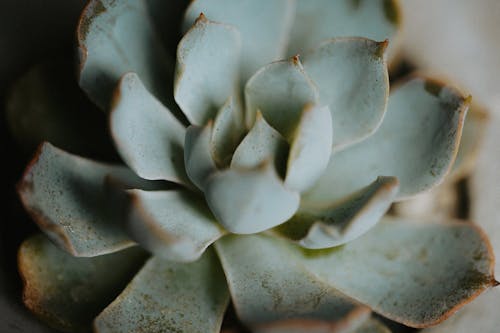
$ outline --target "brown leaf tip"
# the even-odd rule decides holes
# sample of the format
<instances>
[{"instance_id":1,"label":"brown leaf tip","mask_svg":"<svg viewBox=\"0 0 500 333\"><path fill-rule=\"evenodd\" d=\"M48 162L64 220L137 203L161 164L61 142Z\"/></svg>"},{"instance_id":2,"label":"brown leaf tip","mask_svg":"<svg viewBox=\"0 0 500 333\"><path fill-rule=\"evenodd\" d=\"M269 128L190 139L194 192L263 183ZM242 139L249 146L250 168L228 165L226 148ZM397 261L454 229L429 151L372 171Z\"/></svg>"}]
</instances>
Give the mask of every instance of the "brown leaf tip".
<instances>
[{"instance_id":1,"label":"brown leaf tip","mask_svg":"<svg viewBox=\"0 0 500 333\"><path fill-rule=\"evenodd\" d=\"M387 50L389 44L389 40L387 39L384 40L384 41L377 43L377 46L375 51L375 55L380 58L383 58L386 50Z\"/></svg>"},{"instance_id":2,"label":"brown leaf tip","mask_svg":"<svg viewBox=\"0 0 500 333\"><path fill-rule=\"evenodd\" d=\"M207 20L207 19L204 13L202 11L196 20L195 23L195 24L203 22L206 22Z\"/></svg>"}]
</instances>

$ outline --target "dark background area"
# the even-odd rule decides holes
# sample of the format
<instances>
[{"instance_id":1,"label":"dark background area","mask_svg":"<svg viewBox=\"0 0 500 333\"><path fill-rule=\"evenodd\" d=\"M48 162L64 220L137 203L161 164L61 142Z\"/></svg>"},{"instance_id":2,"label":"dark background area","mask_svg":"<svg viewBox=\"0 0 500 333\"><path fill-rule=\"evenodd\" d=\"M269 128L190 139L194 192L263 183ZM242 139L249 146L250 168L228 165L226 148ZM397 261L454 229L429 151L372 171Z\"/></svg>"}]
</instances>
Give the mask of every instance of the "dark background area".
<instances>
[{"instance_id":1,"label":"dark background area","mask_svg":"<svg viewBox=\"0 0 500 333\"><path fill-rule=\"evenodd\" d=\"M85 0L0 0L0 76L1 140L0 145L3 166L2 185L2 199L0 245L0 332L53 332L31 315L24 307L21 300L21 283L16 266L16 250L24 238L38 230L25 214L15 192L15 186L32 152L20 149L10 136L5 117L5 99L12 82L34 64L45 61L56 55L69 60L73 57L73 38L78 16L85 4Z\"/></svg>"}]
</instances>

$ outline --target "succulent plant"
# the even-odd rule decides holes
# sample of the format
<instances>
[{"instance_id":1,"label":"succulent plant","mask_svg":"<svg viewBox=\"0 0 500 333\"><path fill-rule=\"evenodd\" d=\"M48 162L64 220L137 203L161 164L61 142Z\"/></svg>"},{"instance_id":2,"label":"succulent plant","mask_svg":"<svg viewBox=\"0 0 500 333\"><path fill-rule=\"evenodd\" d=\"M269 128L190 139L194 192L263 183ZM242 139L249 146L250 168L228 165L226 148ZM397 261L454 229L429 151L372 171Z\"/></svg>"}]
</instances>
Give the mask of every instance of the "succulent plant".
<instances>
[{"instance_id":1,"label":"succulent plant","mask_svg":"<svg viewBox=\"0 0 500 333\"><path fill-rule=\"evenodd\" d=\"M484 233L472 224L457 222L428 224L418 220L384 217L391 204L429 190L444 179L455 159L470 98L438 80L416 76L401 83L389 94L387 63L388 41L393 39L399 22L397 3L380 1L194 0L187 9L184 22L185 34L178 46L175 68L163 49L143 1L91 0L83 13L77 30L80 61L79 84L92 100L109 114L110 133L125 165L109 165L77 156L45 143L39 149L19 184L19 194L28 212L47 235L30 238L20 247L19 265L25 284L24 301L31 310L54 326L67 331L87 330L92 319L96 332L218 332L230 297L240 319L255 332L313 331L386 332L387 328L370 317L370 310L406 325L420 328L438 323L494 283L492 250ZM150 257L121 294L121 290L147 258L149 252Z\"/></svg>"}]
</instances>

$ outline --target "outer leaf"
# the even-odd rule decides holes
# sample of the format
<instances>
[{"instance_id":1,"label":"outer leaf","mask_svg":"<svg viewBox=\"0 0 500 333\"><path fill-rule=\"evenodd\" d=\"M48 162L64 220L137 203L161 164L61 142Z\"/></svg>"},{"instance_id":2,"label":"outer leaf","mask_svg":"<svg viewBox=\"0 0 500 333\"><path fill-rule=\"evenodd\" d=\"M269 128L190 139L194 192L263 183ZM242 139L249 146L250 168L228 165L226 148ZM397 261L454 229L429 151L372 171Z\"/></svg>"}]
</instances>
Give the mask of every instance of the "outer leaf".
<instances>
[{"instance_id":1,"label":"outer leaf","mask_svg":"<svg viewBox=\"0 0 500 333\"><path fill-rule=\"evenodd\" d=\"M284 139L275 129L270 126L258 111L255 124L249 132L238 146L233 155L231 163L231 168L255 168L267 161L273 161L276 169L281 171L285 167L284 163L288 150L287 142Z\"/></svg>"},{"instance_id":2,"label":"outer leaf","mask_svg":"<svg viewBox=\"0 0 500 333\"><path fill-rule=\"evenodd\" d=\"M469 223L427 224L417 221L398 219L386 219L361 238L350 242L341 248L337 248L331 251L324 250L316 256L311 256L304 252L301 256L308 269L329 284L349 296L369 306L375 311L391 319L413 327L425 327L442 321L487 288L496 283L493 277L494 256L487 239L480 229Z\"/></svg>"},{"instance_id":3,"label":"outer leaf","mask_svg":"<svg viewBox=\"0 0 500 333\"><path fill-rule=\"evenodd\" d=\"M174 98L192 124L200 126L206 124L209 119L213 119L216 113L224 104L229 97L233 96L238 84L238 72L240 61L241 42L239 33L234 27L213 22L206 19L204 15L200 15L195 24L184 36L178 46L174 90Z\"/></svg>"},{"instance_id":4,"label":"outer leaf","mask_svg":"<svg viewBox=\"0 0 500 333\"><path fill-rule=\"evenodd\" d=\"M209 121L204 127L195 126L191 125L186 132L184 157L187 173L192 182L201 190L204 191L209 176L214 173L217 169L212 153L211 141L213 130L213 122Z\"/></svg>"},{"instance_id":5,"label":"outer leaf","mask_svg":"<svg viewBox=\"0 0 500 333\"><path fill-rule=\"evenodd\" d=\"M368 137L379 127L386 109L389 92L389 82L385 57L385 51L388 42L377 42L363 38L342 38L327 41L304 56L304 68L307 73L317 85L320 93L320 102L324 105L328 105L332 113L333 131L334 135L333 146L338 149ZM335 4L344 2L338 0Z\"/></svg>"},{"instance_id":6,"label":"outer leaf","mask_svg":"<svg viewBox=\"0 0 500 333\"><path fill-rule=\"evenodd\" d=\"M132 238L145 248L162 258L175 261L193 261L198 259L210 244L222 236L224 232L214 220L205 203L183 191L157 191L149 192L138 190L129 191L131 198L131 209L127 224L127 228Z\"/></svg>"},{"instance_id":7,"label":"outer leaf","mask_svg":"<svg viewBox=\"0 0 500 333\"><path fill-rule=\"evenodd\" d=\"M311 187L324 171L330 158L332 142L332 124L330 110L326 107L320 107L312 105L307 105L304 109L299 123L296 129L289 153L286 173L285 184L290 188L301 192Z\"/></svg>"},{"instance_id":8,"label":"outer leaf","mask_svg":"<svg viewBox=\"0 0 500 333\"><path fill-rule=\"evenodd\" d=\"M137 73L146 86L155 96L168 104L172 105L168 97L171 73L169 60L159 41L158 37L154 31L144 1L128 0L117 1L111 0L90 0L81 16L77 31L80 60L80 85L93 101L102 108L107 108L114 88L118 80L124 73L132 71Z\"/></svg>"},{"instance_id":9,"label":"outer leaf","mask_svg":"<svg viewBox=\"0 0 500 333\"><path fill-rule=\"evenodd\" d=\"M398 199L406 198L427 190L439 183L449 171L457 153L462 131L464 118L471 99L467 98L455 90L431 79L415 78L400 86L390 97L387 112L383 122L378 131L367 139L332 156L328 167L324 174L305 198L308 203L325 204L334 202L362 188L381 175L398 177L400 184Z\"/></svg>"},{"instance_id":10,"label":"outer leaf","mask_svg":"<svg viewBox=\"0 0 500 333\"><path fill-rule=\"evenodd\" d=\"M172 332L215 333L219 332L225 310L229 300L229 295L223 273L214 252L209 250L196 262L188 264L174 263L156 258L152 258L132 281L121 295L97 317L94 323L95 331L99 333L123 331L132 333L147 332Z\"/></svg>"},{"instance_id":11,"label":"outer leaf","mask_svg":"<svg viewBox=\"0 0 500 333\"><path fill-rule=\"evenodd\" d=\"M115 206L109 201L110 197L106 185L106 179L110 176L120 179L126 183L134 182L140 185L141 181L129 170L123 167L103 164L72 155L45 143L41 147L28 167L18 187L18 192L25 207L35 221L52 240L71 254L84 257L100 255L120 250L135 244L124 232L119 218L120 208Z\"/></svg>"},{"instance_id":12,"label":"outer leaf","mask_svg":"<svg viewBox=\"0 0 500 333\"><path fill-rule=\"evenodd\" d=\"M185 171L183 157L184 136L186 131L182 124L152 95L145 88L137 74L133 73L127 73L121 79L115 91L110 118L111 130L114 140L123 159L138 175L146 179L156 180L160 179L183 183L189 183Z\"/></svg>"},{"instance_id":13,"label":"outer leaf","mask_svg":"<svg viewBox=\"0 0 500 333\"><path fill-rule=\"evenodd\" d=\"M291 55L306 51L318 45L325 40L338 37L355 36L366 37L375 40L393 39L400 24L400 11L395 0L341 0L337 1L323 0L310 1L306 0L298 0L296 16L292 31L288 54Z\"/></svg>"},{"instance_id":14,"label":"outer leaf","mask_svg":"<svg viewBox=\"0 0 500 333\"><path fill-rule=\"evenodd\" d=\"M484 293L484 294L461 311L437 326L421 331L424 333L468 333L472 332L491 333L498 333L498 312L500 296L500 288L497 287Z\"/></svg>"},{"instance_id":15,"label":"outer leaf","mask_svg":"<svg viewBox=\"0 0 500 333\"><path fill-rule=\"evenodd\" d=\"M281 61L269 64L262 68L250 78L245 87L246 115L247 126L251 127L255 121L256 113L260 111L269 124L281 133L287 140L291 138L295 129L299 122L303 110L305 106L311 103L316 104L318 97L318 93L317 89L305 72L297 55L291 59L287 61Z\"/></svg>"},{"instance_id":16,"label":"outer leaf","mask_svg":"<svg viewBox=\"0 0 500 333\"><path fill-rule=\"evenodd\" d=\"M241 32L242 42L241 82L244 84L251 75L261 66L280 59L284 57L286 48L293 19L295 4L295 0L245 0L241 1L207 0L196 0L191 2L186 12L184 27L189 28L201 12L213 20L233 25Z\"/></svg>"},{"instance_id":17,"label":"outer leaf","mask_svg":"<svg viewBox=\"0 0 500 333\"><path fill-rule=\"evenodd\" d=\"M23 296L25 305L40 318L54 327L66 331L77 332L87 332L94 317L108 304L116 297L146 258L145 253L138 248L132 248L118 253L91 258L76 258L57 248L45 236L37 235L26 240L20 247L18 260L20 272L24 282L24 291ZM109 269L110 265L114 269Z\"/></svg>"},{"instance_id":18,"label":"outer leaf","mask_svg":"<svg viewBox=\"0 0 500 333\"><path fill-rule=\"evenodd\" d=\"M285 329L301 327L320 328L331 327L332 331L357 322L360 324L369 314L369 310L346 297L333 288L325 284L306 271L299 261L294 260L293 253L288 252L286 248L280 248L280 243L270 237L259 235L250 236L227 236L216 243L216 248L222 263L228 282L233 302L239 317L257 332L281 332Z\"/></svg>"},{"instance_id":19,"label":"outer leaf","mask_svg":"<svg viewBox=\"0 0 500 333\"><path fill-rule=\"evenodd\" d=\"M205 194L208 205L219 222L228 230L234 233L246 234L259 232L273 227L289 219L297 210L299 203L299 194L286 189L271 163L267 162L254 169L230 169L216 173L209 180L207 184Z\"/></svg>"},{"instance_id":20,"label":"outer leaf","mask_svg":"<svg viewBox=\"0 0 500 333\"><path fill-rule=\"evenodd\" d=\"M359 237L371 229L382 217L387 211L398 193L399 183L395 177L379 177L376 181L344 201L330 207L321 209L309 207L296 214L291 220L277 228L278 232L297 242L305 248L314 249L328 248L341 245Z\"/></svg>"}]
</instances>

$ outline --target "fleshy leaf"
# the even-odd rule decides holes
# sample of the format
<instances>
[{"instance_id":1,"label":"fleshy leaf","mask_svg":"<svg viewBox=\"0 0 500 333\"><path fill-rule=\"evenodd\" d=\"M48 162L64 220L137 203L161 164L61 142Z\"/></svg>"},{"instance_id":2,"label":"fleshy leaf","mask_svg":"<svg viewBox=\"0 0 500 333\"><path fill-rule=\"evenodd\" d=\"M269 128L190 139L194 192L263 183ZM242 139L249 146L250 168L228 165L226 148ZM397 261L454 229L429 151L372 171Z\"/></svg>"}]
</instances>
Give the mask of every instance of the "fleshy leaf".
<instances>
[{"instance_id":1,"label":"fleshy leaf","mask_svg":"<svg viewBox=\"0 0 500 333\"><path fill-rule=\"evenodd\" d=\"M266 64L283 58L285 53L293 18L295 5L293 0L247 0L237 1L211 0L194 0L187 9L184 25L185 30L191 26L200 13L204 13L209 19L233 25L240 31L242 38L241 82L244 84L247 80L257 69Z\"/></svg>"},{"instance_id":2,"label":"fleshy leaf","mask_svg":"<svg viewBox=\"0 0 500 333\"><path fill-rule=\"evenodd\" d=\"M386 109L389 92L389 82L385 54L387 42L377 42L363 38L340 38L327 41L305 55L303 61L305 70L318 87L320 95L320 104L329 106L332 116L334 137L333 142L334 148L338 149L368 137L377 129L382 121Z\"/></svg>"},{"instance_id":3,"label":"fleshy leaf","mask_svg":"<svg viewBox=\"0 0 500 333\"><path fill-rule=\"evenodd\" d=\"M376 181L344 201L330 207L320 209L316 207L302 210L294 216L291 220L277 228L278 232L293 240L297 241L301 246L311 249L317 249L328 248L341 245L353 240L367 232L379 221L389 208L398 192L399 182L395 177L379 177Z\"/></svg>"},{"instance_id":4,"label":"fleshy leaf","mask_svg":"<svg viewBox=\"0 0 500 333\"><path fill-rule=\"evenodd\" d=\"M376 40L390 39L392 43L400 24L400 11L396 0L341 0L337 1L323 0L308 1L304 0L298 0L297 5L296 15L291 35L288 55L304 52L317 46L325 40L338 37L364 37Z\"/></svg>"},{"instance_id":5,"label":"fleshy leaf","mask_svg":"<svg viewBox=\"0 0 500 333\"><path fill-rule=\"evenodd\" d=\"M89 332L93 318L118 295L146 259L146 253L138 248L128 249L117 253L91 258L76 258L56 247L44 235L37 235L28 239L20 246L18 259L19 269L24 282L24 288L23 297L25 305L41 319L54 327L65 331L78 332Z\"/></svg>"},{"instance_id":6,"label":"fleshy leaf","mask_svg":"<svg viewBox=\"0 0 500 333\"><path fill-rule=\"evenodd\" d=\"M28 167L18 186L18 191L24 205L34 220L53 241L73 255L86 257L95 256L117 251L135 244L125 233L121 225L120 214L120 208L110 202L109 190L106 185L108 177L118 178L127 184L131 182L138 186L143 182L128 169L123 167L103 164L72 155L60 150L45 142L41 147Z\"/></svg>"},{"instance_id":7,"label":"fleshy leaf","mask_svg":"<svg viewBox=\"0 0 500 333\"><path fill-rule=\"evenodd\" d=\"M300 251L302 259L309 270L321 279L345 294L369 306L376 312L391 319L412 327L424 327L435 324L445 319L466 303L495 283L493 275L494 255L486 237L480 229L472 224L455 222L446 224L428 223L406 219L391 219L387 218L362 237L348 243L342 247L314 252ZM253 244L257 249L260 244Z\"/></svg>"},{"instance_id":8,"label":"fleshy leaf","mask_svg":"<svg viewBox=\"0 0 500 333\"><path fill-rule=\"evenodd\" d=\"M500 303L500 288L497 287L484 293L461 311L457 313L438 326L420 331L423 333L469 333L473 332L488 333L498 333L498 310Z\"/></svg>"},{"instance_id":9,"label":"fleshy leaf","mask_svg":"<svg viewBox=\"0 0 500 333\"><path fill-rule=\"evenodd\" d=\"M466 98L454 89L433 80L422 78L414 78L404 84L391 94L384 120L377 132L365 140L333 155L324 174L304 198L305 202L320 204L328 204L339 200L371 183L380 175L397 177L401 183L398 199L407 198L431 188L440 182L449 171L456 156L461 136L464 118L470 102L470 98Z\"/></svg>"},{"instance_id":10,"label":"fleshy leaf","mask_svg":"<svg viewBox=\"0 0 500 333\"><path fill-rule=\"evenodd\" d=\"M184 36L178 45L176 69L174 87L174 98L191 124L201 126L206 124L209 119L214 119L216 113L224 104L229 97L234 95L238 85L238 72L240 61L241 42L239 32L234 27L207 20L204 15L200 15L195 24Z\"/></svg>"},{"instance_id":11,"label":"fleshy leaf","mask_svg":"<svg viewBox=\"0 0 500 333\"><path fill-rule=\"evenodd\" d=\"M273 227L288 220L295 212L299 205L299 194L285 188L283 183L270 162L267 162L254 169L244 169L234 168L218 172L211 177L207 184L205 194L207 202L218 221L228 230L234 233L246 234L259 232Z\"/></svg>"},{"instance_id":12,"label":"fleshy leaf","mask_svg":"<svg viewBox=\"0 0 500 333\"><path fill-rule=\"evenodd\" d=\"M214 173L217 169L212 153L211 141L213 129L213 122L210 121L203 127L191 125L187 130L185 140L184 162L186 166L186 170L188 175L191 180L200 190L204 191L206 183L210 175Z\"/></svg>"},{"instance_id":13,"label":"fleshy leaf","mask_svg":"<svg viewBox=\"0 0 500 333\"><path fill-rule=\"evenodd\" d=\"M258 111L255 123L249 132L238 146L233 155L231 163L231 168L255 168L267 161L273 161L276 169L280 171L286 167L285 162L288 151L288 147L287 143L281 135L275 129L270 126Z\"/></svg>"},{"instance_id":14,"label":"fleshy leaf","mask_svg":"<svg viewBox=\"0 0 500 333\"><path fill-rule=\"evenodd\" d=\"M331 152L332 140L332 119L328 107L320 107L312 105L307 105L302 112L302 115L292 140L287 165L285 184L290 188L301 192L311 187L314 183L321 175L328 164Z\"/></svg>"},{"instance_id":15,"label":"fleshy leaf","mask_svg":"<svg viewBox=\"0 0 500 333\"><path fill-rule=\"evenodd\" d=\"M224 313L229 300L229 296L224 275L216 256L212 250L208 250L198 261L191 263L176 263L160 259L155 257L150 259L121 295L97 317L94 323L96 333L101 333L122 331L131 333L148 332L181 332L204 333L219 333Z\"/></svg>"},{"instance_id":16,"label":"fleshy leaf","mask_svg":"<svg viewBox=\"0 0 500 333\"><path fill-rule=\"evenodd\" d=\"M127 228L132 238L144 248L158 256L168 260L185 262L197 260L209 245L223 235L224 231L218 226L205 203L183 191L152 191L130 190L131 208L127 222Z\"/></svg>"},{"instance_id":17,"label":"fleshy leaf","mask_svg":"<svg viewBox=\"0 0 500 333\"><path fill-rule=\"evenodd\" d=\"M312 324L330 327L342 327L352 321L360 321L370 315L369 309L353 301L319 280L307 271L298 260L294 260L293 254L280 247L280 242L270 237L262 235L240 236L231 235L223 238L215 244L226 275L233 302L239 318L257 332L275 332L298 325Z\"/></svg>"},{"instance_id":18,"label":"fleshy leaf","mask_svg":"<svg viewBox=\"0 0 500 333\"><path fill-rule=\"evenodd\" d=\"M97 105L104 109L108 107L114 87L121 76L127 72L136 72L144 83L148 90L163 102L173 108L172 102L168 96L171 89L172 65L155 32L144 2L133 0L116 1L112 0L90 0L83 12L78 27L77 32L80 60L80 75L79 82L81 87Z\"/></svg>"},{"instance_id":19,"label":"fleshy leaf","mask_svg":"<svg viewBox=\"0 0 500 333\"><path fill-rule=\"evenodd\" d=\"M305 72L297 55L289 60L275 62L263 67L249 79L245 87L246 115L246 122L248 127L251 127L255 121L256 113L260 111L268 123L284 136L288 140L292 137L295 129L299 122L304 107L310 103L315 104L318 100L318 90Z\"/></svg>"},{"instance_id":20,"label":"fleshy leaf","mask_svg":"<svg viewBox=\"0 0 500 333\"><path fill-rule=\"evenodd\" d=\"M184 136L186 131L184 127L154 96L150 94L135 73L127 73L121 79L116 89L111 109L110 120L111 131L113 138L124 161L142 178L154 180L166 180L181 183L188 183L185 171L183 157Z\"/></svg>"},{"instance_id":21,"label":"fleshy leaf","mask_svg":"<svg viewBox=\"0 0 500 333\"><path fill-rule=\"evenodd\" d=\"M213 159L219 167L225 167L229 165L234 151L244 133L244 125L241 107L236 100L236 98L230 97L218 112L214 122L211 143Z\"/></svg>"}]
</instances>

